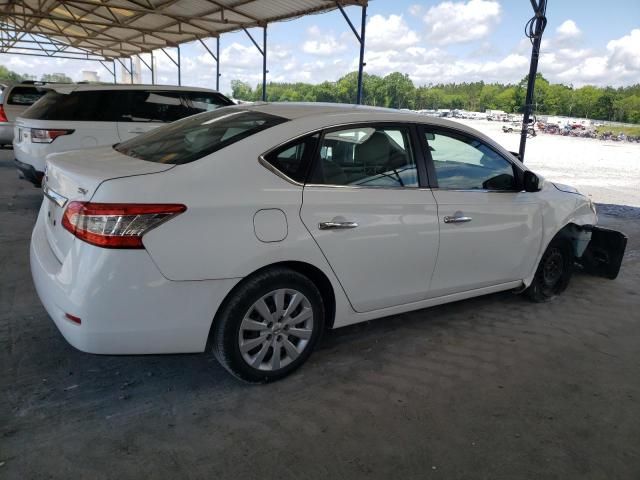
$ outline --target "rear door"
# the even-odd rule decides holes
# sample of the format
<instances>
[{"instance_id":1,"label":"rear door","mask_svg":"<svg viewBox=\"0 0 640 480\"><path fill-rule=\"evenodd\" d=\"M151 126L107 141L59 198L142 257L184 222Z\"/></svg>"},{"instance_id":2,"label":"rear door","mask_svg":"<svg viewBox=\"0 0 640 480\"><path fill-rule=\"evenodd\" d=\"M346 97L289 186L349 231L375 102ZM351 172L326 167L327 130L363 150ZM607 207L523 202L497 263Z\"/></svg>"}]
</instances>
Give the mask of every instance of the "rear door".
<instances>
[{"instance_id":1,"label":"rear door","mask_svg":"<svg viewBox=\"0 0 640 480\"><path fill-rule=\"evenodd\" d=\"M476 137L454 130L431 127L424 127L423 133L424 145L429 161L430 177L434 186L433 193L438 205L440 232L440 248L432 282L430 296L440 296L523 279L531 271L540 246L542 230L542 215L537 194L523 191L519 188L518 171L511 160L505 157Z\"/></svg>"},{"instance_id":2,"label":"rear door","mask_svg":"<svg viewBox=\"0 0 640 480\"><path fill-rule=\"evenodd\" d=\"M336 274L355 310L362 312L418 301L426 297L438 250L438 227L436 203L431 190L421 187L418 171L420 159L413 147L414 127L406 124L368 124L328 130L323 134L311 174L304 188L301 218Z\"/></svg>"}]
</instances>

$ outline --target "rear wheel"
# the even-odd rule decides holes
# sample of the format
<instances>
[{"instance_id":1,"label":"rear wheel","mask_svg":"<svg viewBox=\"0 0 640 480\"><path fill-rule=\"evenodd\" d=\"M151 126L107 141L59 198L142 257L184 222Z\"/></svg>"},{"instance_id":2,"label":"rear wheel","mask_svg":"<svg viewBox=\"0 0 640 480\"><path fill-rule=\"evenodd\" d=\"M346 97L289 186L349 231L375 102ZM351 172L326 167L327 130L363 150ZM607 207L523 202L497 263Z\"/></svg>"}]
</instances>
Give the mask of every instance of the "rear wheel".
<instances>
[{"instance_id":1,"label":"rear wheel","mask_svg":"<svg viewBox=\"0 0 640 480\"><path fill-rule=\"evenodd\" d=\"M321 295L314 283L300 273L284 268L279 268L260 273L248 279L237 288L216 319L213 329L213 353L221 364L231 373L242 380L253 383L264 383L280 379L292 372L304 363L310 355L324 327L324 307Z\"/></svg>"},{"instance_id":2,"label":"rear wheel","mask_svg":"<svg viewBox=\"0 0 640 480\"><path fill-rule=\"evenodd\" d=\"M557 295L563 292L567 287L573 272L573 267L574 259L572 250L572 246L569 240L561 238L554 238L547 248L541 259L534 278L530 286L525 290L525 294L532 300L536 302L545 302L550 300Z\"/></svg>"}]
</instances>

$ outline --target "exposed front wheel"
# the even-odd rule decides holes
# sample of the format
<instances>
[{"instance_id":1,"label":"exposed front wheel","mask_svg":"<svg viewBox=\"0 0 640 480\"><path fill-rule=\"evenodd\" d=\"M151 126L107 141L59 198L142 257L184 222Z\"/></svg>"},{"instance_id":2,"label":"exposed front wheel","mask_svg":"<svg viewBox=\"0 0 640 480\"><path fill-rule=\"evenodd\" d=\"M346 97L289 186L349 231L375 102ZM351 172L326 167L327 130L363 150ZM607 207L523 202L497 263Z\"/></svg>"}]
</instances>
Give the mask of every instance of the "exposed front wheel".
<instances>
[{"instance_id":1,"label":"exposed front wheel","mask_svg":"<svg viewBox=\"0 0 640 480\"><path fill-rule=\"evenodd\" d=\"M219 361L230 373L243 380L254 383L264 383L279 379L287 375L304 363L311 353L324 327L324 307L321 295L314 283L300 273L284 268L278 268L260 273L250 278L238 287L217 317L213 329L213 353Z\"/></svg>"},{"instance_id":2,"label":"exposed front wheel","mask_svg":"<svg viewBox=\"0 0 640 480\"><path fill-rule=\"evenodd\" d=\"M573 268L574 258L571 244L568 240L561 238L554 238L547 248L541 259L534 278L530 286L525 290L525 294L532 300L536 302L544 302L548 301L565 290L568 285L573 272Z\"/></svg>"}]
</instances>

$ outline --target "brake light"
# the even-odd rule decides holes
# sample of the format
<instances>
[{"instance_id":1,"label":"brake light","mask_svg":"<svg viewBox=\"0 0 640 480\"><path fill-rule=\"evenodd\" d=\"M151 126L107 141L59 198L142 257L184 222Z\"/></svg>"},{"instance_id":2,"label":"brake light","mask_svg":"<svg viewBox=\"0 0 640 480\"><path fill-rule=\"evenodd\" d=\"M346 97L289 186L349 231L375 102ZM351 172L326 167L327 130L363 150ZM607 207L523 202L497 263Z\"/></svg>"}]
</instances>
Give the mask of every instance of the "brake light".
<instances>
[{"instance_id":1,"label":"brake light","mask_svg":"<svg viewBox=\"0 0 640 480\"><path fill-rule=\"evenodd\" d=\"M62 221L63 227L78 238L90 244L105 248L143 249L142 237L145 233L186 210L186 206L178 204L131 204L75 202L70 203L65 211Z\"/></svg>"},{"instance_id":2,"label":"brake light","mask_svg":"<svg viewBox=\"0 0 640 480\"><path fill-rule=\"evenodd\" d=\"M8 118L7 118L6 114L2 105L0 105L0 122L8 122Z\"/></svg>"},{"instance_id":3,"label":"brake light","mask_svg":"<svg viewBox=\"0 0 640 480\"><path fill-rule=\"evenodd\" d=\"M72 129L43 129L31 128L31 141L34 143L51 143L57 138L61 136L72 134L75 131Z\"/></svg>"}]
</instances>

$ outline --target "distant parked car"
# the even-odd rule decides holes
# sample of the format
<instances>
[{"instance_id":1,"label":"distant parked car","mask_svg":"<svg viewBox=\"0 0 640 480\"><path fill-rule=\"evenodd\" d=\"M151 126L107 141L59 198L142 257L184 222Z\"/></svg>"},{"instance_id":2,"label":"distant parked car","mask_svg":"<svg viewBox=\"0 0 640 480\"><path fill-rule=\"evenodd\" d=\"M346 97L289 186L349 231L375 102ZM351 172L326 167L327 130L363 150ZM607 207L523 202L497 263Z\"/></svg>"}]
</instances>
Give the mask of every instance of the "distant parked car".
<instances>
[{"instance_id":1,"label":"distant parked car","mask_svg":"<svg viewBox=\"0 0 640 480\"><path fill-rule=\"evenodd\" d=\"M38 85L32 82L26 82L15 84L0 84L0 146L11 145L14 137L14 121L18 117L35 102L43 96L46 92L38 89Z\"/></svg>"},{"instance_id":2,"label":"distant parked car","mask_svg":"<svg viewBox=\"0 0 640 480\"><path fill-rule=\"evenodd\" d=\"M21 176L39 186L44 173L45 157L51 153L119 143L164 124L195 114L234 104L231 100L216 91L202 88L149 85L52 85L44 96L16 120L14 144L15 162Z\"/></svg>"},{"instance_id":3,"label":"distant parked car","mask_svg":"<svg viewBox=\"0 0 640 480\"><path fill-rule=\"evenodd\" d=\"M463 124L395 110L345 105L257 104L224 108L187 118L112 147L62 153L48 157L43 202L31 239L31 270L38 295L63 336L79 350L100 354L147 354L212 351L222 365L237 377L252 382L268 382L285 376L305 362L324 330L499 291L524 291L533 301L547 301L567 288L576 259L611 279L617 275L625 248L626 236L597 226L596 210L590 199L568 186L546 182L491 139Z\"/></svg>"},{"instance_id":4,"label":"distant parked car","mask_svg":"<svg viewBox=\"0 0 640 480\"><path fill-rule=\"evenodd\" d=\"M512 122L508 125L504 125L503 124L502 129L504 133L520 132L522 128L522 123L520 122ZM535 126L531 125L527 128L527 133L532 136L536 136Z\"/></svg>"}]
</instances>

